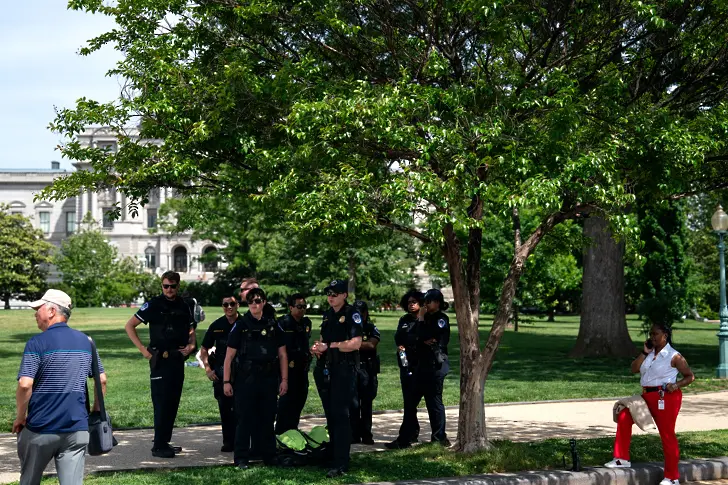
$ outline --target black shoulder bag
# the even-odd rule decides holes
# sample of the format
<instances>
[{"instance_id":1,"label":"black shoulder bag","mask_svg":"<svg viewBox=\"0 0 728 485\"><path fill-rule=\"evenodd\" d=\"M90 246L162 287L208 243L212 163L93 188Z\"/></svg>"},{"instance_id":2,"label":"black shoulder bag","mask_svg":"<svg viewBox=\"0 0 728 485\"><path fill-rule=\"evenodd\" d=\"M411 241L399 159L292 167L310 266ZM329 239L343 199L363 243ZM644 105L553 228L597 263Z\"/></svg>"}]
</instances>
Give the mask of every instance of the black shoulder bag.
<instances>
[{"instance_id":1,"label":"black shoulder bag","mask_svg":"<svg viewBox=\"0 0 728 485\"><path fill-rule=\"evenodd\" d=\"M102 455L110 452L117 443L113 436L111 421L110 417L106 411L105 406L100 377L99 366L96 347L94 341L89 337L91 345L92 359L92 370L95 386L96 399L98 399L100 411L91 411L89 398L88 385L86 387L86 405L88 412L89 443L87 449L88 454L93 456Z\"/></svg>"}]
</instances>

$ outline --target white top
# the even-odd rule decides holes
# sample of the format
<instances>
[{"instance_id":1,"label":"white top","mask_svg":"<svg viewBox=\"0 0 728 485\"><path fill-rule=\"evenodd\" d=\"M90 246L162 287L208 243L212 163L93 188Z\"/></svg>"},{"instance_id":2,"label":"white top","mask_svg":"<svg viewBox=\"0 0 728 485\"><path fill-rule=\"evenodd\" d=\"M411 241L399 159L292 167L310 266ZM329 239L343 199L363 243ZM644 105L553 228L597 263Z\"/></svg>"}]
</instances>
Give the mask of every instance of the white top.
<instances>
[{"instance_id":1,"label":"white top","mask_svg":"<svg viewBox=\"0 0 728 485\"><path fill-rule=\"evenodd\" d=\"M656 387L664 384L675 383L677 379L678 370L670 364L674 356L680 354L669 344L667 344L656 356L654 349L650 352L642 363L640 368L641 378L641 387Z\"/></svg>"}]
</instances>

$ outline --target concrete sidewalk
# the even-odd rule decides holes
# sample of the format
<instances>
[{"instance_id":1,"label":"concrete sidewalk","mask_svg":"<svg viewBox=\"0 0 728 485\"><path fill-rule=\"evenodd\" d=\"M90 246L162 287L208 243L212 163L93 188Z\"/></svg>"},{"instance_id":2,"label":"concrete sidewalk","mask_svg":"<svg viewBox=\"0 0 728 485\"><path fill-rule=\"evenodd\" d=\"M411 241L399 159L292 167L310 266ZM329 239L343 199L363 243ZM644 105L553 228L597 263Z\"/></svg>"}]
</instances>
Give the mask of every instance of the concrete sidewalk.
<instances>
[{"instance_id":1,"label":"concrete sidewalk","mask_svg":"<svg viewBox=\"0 0 728 485\"><path fill-rule=\"evenodd\" d=\"M488 438L492 440L535 441L551 438L588 438L614 435L616 427L612 420L613 399L504 404L486 406ZM121 470L137 470L147 468L171 468L221 465L232 463L232 454L220 452L221 434L219 426L200 426L174 429L173 444L184 447L184 451L173 459L159 459L151 456L153 430L147 429L114 432L119 444L109 455L86 458L86 472ZM728 429L728 391L685 396L677 424L677 432L719 429ZM396 438L402 416L398 411L374 415L375 446L353 445L353 452L384 450L383 444ZM0 434L0 484L19 480L19 461L17 457L15 434ZM458 409L447 409L448 432L452 439L456 436ZM426 412L422 410L419 414L421 429L420 440L429 441L430 431ZM300 428L306 430L325 421L320 417L310 417L302 420ZM54 473L52 463L45 472ZM426 483L455 483L430 480ZM644 434L636 426L634 434Z\"/></svg>"}]
</instances>

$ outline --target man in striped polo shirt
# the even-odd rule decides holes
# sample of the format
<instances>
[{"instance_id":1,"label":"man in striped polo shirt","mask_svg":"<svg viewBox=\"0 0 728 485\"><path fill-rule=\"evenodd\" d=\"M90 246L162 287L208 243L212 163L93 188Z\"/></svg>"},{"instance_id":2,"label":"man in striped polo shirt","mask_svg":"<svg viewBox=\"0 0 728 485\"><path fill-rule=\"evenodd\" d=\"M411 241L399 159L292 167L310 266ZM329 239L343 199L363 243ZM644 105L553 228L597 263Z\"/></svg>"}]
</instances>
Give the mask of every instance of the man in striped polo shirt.
<instances>
[{"instance_id":1,"label":"man in striped polo shirt","mask_svg":"<svg viewBox=\"0 0 728 485\"><path fill-rule=\"evenodd\" d=\"M11 431L19 434L17 444L21 467L20 485L39 484L47 464L54 459L60 485L81 484L83 479L86 446L89 440L86 404L86 379L92 376L91 344L87 336L81 332L70 328L67 323L71 313L71 298L64 292L51 289L38 301L32 302L29 306L36 310L35 318L42 333L31 338L26 344L20 367L16 396L17 412ZM99 365L102 389L105 394L106 378L100 358ZM97 402L94 398L94 410Z\"/></svg>"}]
</instances>

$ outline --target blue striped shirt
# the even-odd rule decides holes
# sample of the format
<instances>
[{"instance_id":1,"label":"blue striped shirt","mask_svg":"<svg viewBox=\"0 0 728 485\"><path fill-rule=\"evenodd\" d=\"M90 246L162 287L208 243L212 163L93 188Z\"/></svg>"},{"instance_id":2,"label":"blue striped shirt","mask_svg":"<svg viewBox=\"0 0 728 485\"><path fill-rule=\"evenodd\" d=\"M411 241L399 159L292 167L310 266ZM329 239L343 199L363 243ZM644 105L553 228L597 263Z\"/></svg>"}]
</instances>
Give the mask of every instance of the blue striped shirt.
<instances>
[{"instance_id":1,"label":"blue striped shirt","mask_svg":"<svg viewBox=\"0 0 728 485\"><path fill-rule=\"evenodd\" d=\"M57 323L50 326L46 331L31 338L26 344L17 379L28 377L34 379L32 393L28 408L26 427L35 433L66 433L88 430L85 389L87 378L92 376L91 344L86 335L79 331L71 328L65 323ZM104 372L102 363L99 358L100 373Z\"/></svg>"}]
</instances>

